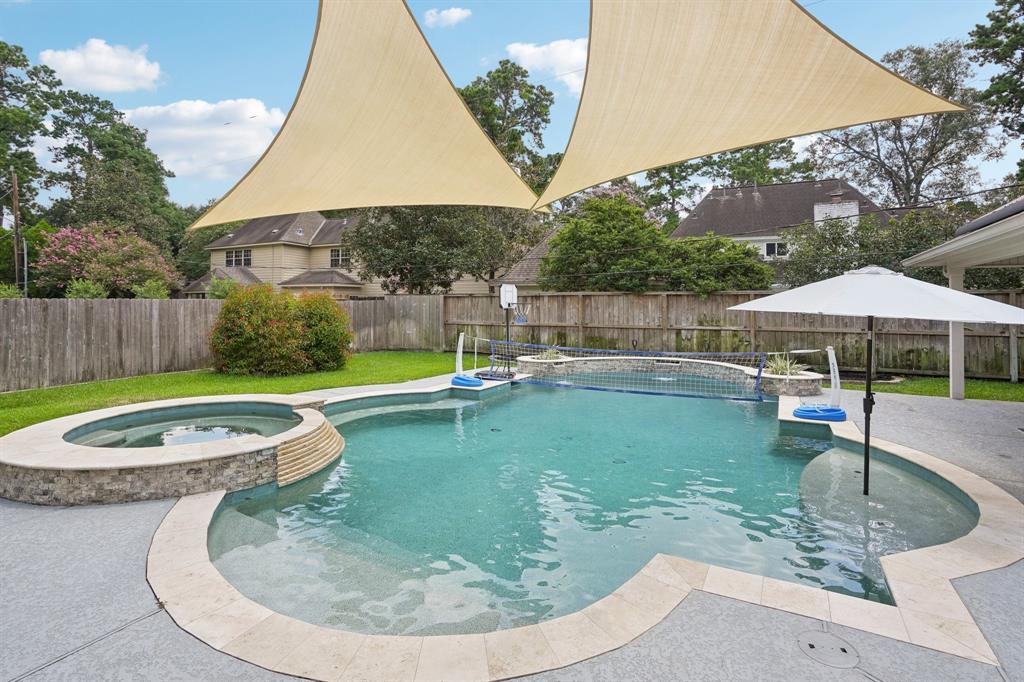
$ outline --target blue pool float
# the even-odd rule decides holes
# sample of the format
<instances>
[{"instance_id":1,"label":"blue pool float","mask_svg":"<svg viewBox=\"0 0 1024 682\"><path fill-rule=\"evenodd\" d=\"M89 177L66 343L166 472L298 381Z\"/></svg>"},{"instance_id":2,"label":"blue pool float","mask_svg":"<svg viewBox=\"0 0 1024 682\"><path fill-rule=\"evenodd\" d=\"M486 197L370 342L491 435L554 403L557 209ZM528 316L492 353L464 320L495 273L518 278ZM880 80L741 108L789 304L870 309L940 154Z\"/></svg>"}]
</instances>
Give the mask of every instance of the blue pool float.
<instances>
[{"instance_id":1,"label":"blue pool float","mask_svg":"<svg viewBox=\"0 0 1024 682\"><path fill-rule=\"evenodd\" d=\"M482 387L484 383L480 378L464 375L455 375L452 379L451 384L452 386L461 387Z\"/></svg>"},{"instance_id":2,"label":"blue pool float","mask_svg":"<svg viewBox=\"0 0 1024 682\"><path fill-rule=\"evenodd\" d=\"M846 420L847 416L844 408L824 405L802 405L793 410L794 417L812 420L834 422L842 422Z\"/></svg>"}]
</instances>

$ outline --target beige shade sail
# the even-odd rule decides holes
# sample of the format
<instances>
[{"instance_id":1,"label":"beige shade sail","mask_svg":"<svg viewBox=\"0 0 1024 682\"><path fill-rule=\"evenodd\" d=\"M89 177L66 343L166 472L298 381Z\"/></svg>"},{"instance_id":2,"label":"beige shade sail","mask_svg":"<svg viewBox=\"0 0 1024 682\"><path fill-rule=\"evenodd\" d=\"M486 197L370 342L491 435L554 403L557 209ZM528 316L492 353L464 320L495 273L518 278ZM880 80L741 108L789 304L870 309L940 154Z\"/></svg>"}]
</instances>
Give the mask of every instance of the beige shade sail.
<instances>
[{"instance_id":1,"label":"beige shade sail","mask_svg":"<svg viewBox=\"0 0 1024 682\"><path fill-rule=\"evenodd\" d=\"M573 131L561 165L537 204L544 205L602 182L689 159L784 138L880 120L963 109L896 76L846 44L791 0L593 0L588 60L584 87Z\"/></svg>"},{"instance_id":2,"label":"beige shade sail","mask_svg":"<svg viewBox=\"0 0 1024 682\"><path fill-rule=\"evenodd\" d=\"M513 170L483 132L446 75L402 0L327 0L321 3L313 46L301 87L286 121L269 148L237 185L192 226L198 227L245 219L326 209L397 205L490 205L531 208L537 197Z\"/></svg>"}]
</instances>

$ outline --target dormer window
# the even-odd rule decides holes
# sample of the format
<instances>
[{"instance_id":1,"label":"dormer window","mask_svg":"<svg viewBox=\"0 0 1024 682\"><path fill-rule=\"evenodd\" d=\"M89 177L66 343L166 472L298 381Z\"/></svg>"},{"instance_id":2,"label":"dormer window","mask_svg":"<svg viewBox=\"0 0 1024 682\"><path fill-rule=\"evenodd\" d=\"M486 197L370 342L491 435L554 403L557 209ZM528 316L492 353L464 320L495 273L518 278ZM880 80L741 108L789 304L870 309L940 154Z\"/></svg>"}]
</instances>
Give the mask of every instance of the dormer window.
<instances>
[{"instance_id":1,"label":"dormer window","mask_svg":"<svg viewBox=\"0 0 1024 682\"><path fill-rule=\"evenodd\" d=\"M252 262L252 249L238 249L225 251L225 265L228 267L251 266Z\"/></svg>"},{"instance_id":2,"label":"dormer window","mask_svg":"<svg viewBox=\"0 0 1024 682\"><path fill-rule=\"evenodd\" d=\"M340 269L351 270L351 258L349 253L343 251L339 248L332 248L330 251L330 268L335 269Z\"/></svg>"}]
</instances>

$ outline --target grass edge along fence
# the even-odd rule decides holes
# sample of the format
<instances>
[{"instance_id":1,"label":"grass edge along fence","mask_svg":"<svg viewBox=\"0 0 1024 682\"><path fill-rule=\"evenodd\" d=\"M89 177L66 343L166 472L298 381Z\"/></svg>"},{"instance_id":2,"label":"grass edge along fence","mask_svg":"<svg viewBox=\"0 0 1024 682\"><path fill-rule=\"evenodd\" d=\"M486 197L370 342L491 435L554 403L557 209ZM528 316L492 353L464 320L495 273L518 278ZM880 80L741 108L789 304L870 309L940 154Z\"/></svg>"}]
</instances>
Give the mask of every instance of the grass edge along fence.
<instances>
[{"instance_id":1,"label":"grass edge along fence","mask_svg":"<svg viewBox=\"0 0 1024 682\"><path fill-rule=\"evenodd\" d=\"M126 300L0 299L0 392L212 367L208 335L223 302L218 300ZM529 306L528 323L513 326L513 340L534 343L604 348L650 350L727 352L788 350L834 346L843 369L864 368L863 319L791 314L750 314L726 310L730 306L768 293L764 292L722 292L703 299L694 294L673 292L640 294L578 293L520 295L520 302ZM355 351L388 350L453 350L459 331L482 337L504 338L504 318L494 295L400 295L339 302L351 315ZM945 324L911 320L879 320L876 360L879 371L941 376L947 373L948 330ZM965 331L967 377L1009 379L1012 359L1023 373L1024 330L997 325L973 325ZM983 292L986 297L1024 307L1023 291ZM823 358L807 357L809 363L823 363Z\"/></svg>"}]
</instances>

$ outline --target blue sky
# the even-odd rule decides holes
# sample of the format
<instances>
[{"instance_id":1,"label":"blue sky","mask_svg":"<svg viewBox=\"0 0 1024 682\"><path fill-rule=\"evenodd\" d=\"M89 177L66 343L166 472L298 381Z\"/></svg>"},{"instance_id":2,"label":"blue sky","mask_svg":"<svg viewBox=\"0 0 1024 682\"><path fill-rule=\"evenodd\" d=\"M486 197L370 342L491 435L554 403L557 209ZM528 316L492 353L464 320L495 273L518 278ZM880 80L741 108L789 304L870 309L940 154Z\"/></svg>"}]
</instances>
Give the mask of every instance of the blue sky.
<instances>
[{"instance_id":1,"label":"blue sky","mask_svg":"<svg viewBox=\"0 0 1024 682\"><path fill-rule=\"evenodd\" d=\"M217 197L245 172L272 137L291 104L303 72L315 22L316 3L306 0L179 2L111 2L80 0L0 0L0 39L22 45L32 60L52 63L70 85L111 99L133 122L149 130L151 145L178 175L168 183L174 200L195 204ZM457 1L409 0L410 7L455 84L463 85L510 55L530 68L533 75L557 94L546 142L547 151L561 150L567 142L578 99L581 54L587 32L588 4L585 0L521 0ZM961 38L993 8L991 0L807 0L806 7L834 31L873 58L907 44L929 44L948 38ZM1022 155L1020 145L1012 145L1004 159L983 166L983 182L996 185ZM976 86L983 87L987 79L980 73Z\"/></svg>"}]
</instances>

